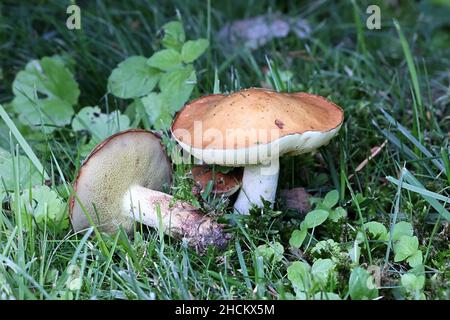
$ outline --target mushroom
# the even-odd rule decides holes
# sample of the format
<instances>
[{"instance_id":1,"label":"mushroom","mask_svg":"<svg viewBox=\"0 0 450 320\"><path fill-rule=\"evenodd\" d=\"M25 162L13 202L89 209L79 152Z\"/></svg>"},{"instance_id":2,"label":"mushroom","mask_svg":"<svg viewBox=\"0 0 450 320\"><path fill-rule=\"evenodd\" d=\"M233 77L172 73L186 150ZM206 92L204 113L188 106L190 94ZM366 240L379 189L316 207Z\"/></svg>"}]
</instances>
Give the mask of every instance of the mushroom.
<instances>
[{"instance_id":1,"label":"mushroom","mask_svg":"<svg viewBox=\"0 0 450 320\"><path fill-rule=\"evenodd\" d=\"M227 95L219 94L210 95L191 101L176 116L171 129L173 136L181 147L193 156L207 164L216 164L224 166L244 166L244 171L241 191L233 208L239 213L247 215L253 203L262 208L264 199L274 205L279 173L279 157L287 154L294 155L310 152L326 144L337 134L343 123L343 110L332 102L320 96L302 92L294 93L280 93L260 88L250 88Z\"/></svg>"},{"instance_id":2,"label":"mushroom","mask_svg":"<svg viewBox=\"0 0 450 320\"><path fill-rule=\"evenodd\" d=\"M197 165L199 166L194 166L191 170L192 177L196 184L199 188L201 193L205 191L209 182L211 181L213 182L212 191L213 194L220 196L228 197L234 194L240 189L242 178L242 172L234 170L226 174L218 171L214 171L207 166Z\"/></svg>"},{"instance_id":3,"label":"mushroom","mask_svg":"<svg viewBox=\"0 0 450 320\"><path fill-rule=\"evenodd\" d=\"M115 233L120 225L129 233L135 221L139 222L154 228L162 227L164 233L179 239L184 238L190 246L202 251L210 244L223 249L229 239L229 235L224 233L223 226L214 221L209 217L201 214L198 209L183 201L177 201L171 196L161 191L164 186L171 184L171 165L163 147L159 136L152 132L141 130L128 130L114 135L108 138L95 147L82 165L74 184L75 195L71 197L69 212L73 228L77 232L87 228L91 225L90 220L98 226L99 230L109 233Z\"/></svg>"}]
</instances>

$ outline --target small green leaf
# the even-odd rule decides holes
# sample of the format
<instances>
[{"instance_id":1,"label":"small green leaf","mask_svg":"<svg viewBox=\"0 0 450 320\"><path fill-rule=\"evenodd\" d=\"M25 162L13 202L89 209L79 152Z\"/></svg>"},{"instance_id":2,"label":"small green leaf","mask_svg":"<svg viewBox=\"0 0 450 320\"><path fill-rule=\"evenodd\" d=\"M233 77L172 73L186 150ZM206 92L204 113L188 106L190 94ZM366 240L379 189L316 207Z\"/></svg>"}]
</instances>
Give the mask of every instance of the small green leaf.
<instances>
[{"instance_id":1,"label":"small green leaf","mask_svg":"<svg viewBox=\"0 0 450 320\"><path fill-rule=\"evenodd\" d=\"M398 242L394 244L394 249L395 255L394 260L395 262L399 262L404 260L414 255L415 255L418 250L418 238L415 236L407 236L403 235ZM416 259L418 259L417 256Z\"/></svg>"},{"instance_id":2,"label":"small green leaf","mask_svg":"<svg viewBox=\"0 0 450 320\"><path fill-rule=\"evenodd\" d=\"M340 207L335 208L337 209L331 210L330 209L329 215L329 219L330 219L334 222L338 222L338 221L347 217L347 212L344 208Z\"/></svg>"},{"instance_id":3,"label":"small green leaf","mask_svg":"<svg viewBox=\"0 0 450 320\"><path fill-rule=\"evenodd\" d=\"M371 235L372 239L378 239L383 241L387 241L389 237L388 236L388 232L386 228L383 224L380 223L375 221L371 221L364 224L364 227L368 232Z\"/></svg>"},{"instance_id":4,"label":"small green leaf","mask_svg":"<svg viewBox=\"0 0 450 320\"><path fill-rule=\"evenodd\" d=\"M147 65L147 58L140 56L132 56L121 62L112 72L108 80L108 91L115 96L124 99L141 97L151 92L158 82L161 74L159 70L153 68Z\"/></svg>"},{"instance_id":5,"label":"small green leaf","mask_svg":"<svg viewBox=\"0 0 450 320\"><path fill-rule=\"evenodd\" d=\"M290 238L289 242L290 246L291 246L295 248L300 248L303 242L306 237L307 233L307 229L303 229L299 230L294 230Z\"/></svg>"},{"instance_id":6,"label":"small green leaf","mask_svg":"<svg viewBox=\"0 0 450 320\"><path fill-rule=\"evenodd\" d=\"M184 67L167 73L163 75L161 79L159 84L160 88L168 107L169 107L171 112L176 112L180 110L189 99L196 84L196 80L197 80L195 71L191 64Z\"/></svg>"},{"instance_id":7,"label":"small green leaf","mask_svg":"<svg viewBox=\"0 0 450 320\"><path fill-rule=\"evenodd\" d=\"M173 113L170 109L168 104L164 97L161 93L155 93L153 92L148 95L140 99L140 100L147 115L150 123L154 128L158 130L162 129L166 129L170 127L172 121L172 117Z\"/></svg>"},{"instance_id":8,"label":"small green leaf","mask_svg":"<svg viewBox=\"0 0 450 320\"><path fill-rule=\"evenodd\" d=\"M425 277L424 275L420 275L418 276L412 273L406 273L401 276L401 283L402 285L407 291L415 294L417 291L421 291L424 287L425 283Z\"/></svg>"},{"instance_id":9,"label":"small green leaf","mask_svg":"<svg viewBox=\"0 0 450 320\"><path fill-rule=\"evenodd\" d=\"M311 268L311 274L313 275L313 279L319 283L322 287L326 285L328 280L331 276L334 276L334 272L336 265L331 259L317 259L313 264Z\"/></svg>"},{"instance_id":10,"label":"small green leaf","mask_svg":"<svg viewBox=\"0 0 450 320\"><path fill-rule=\"evenodd\" d=\"M419 250L418 249L415 253L407 258L407 261L410 266L413 267L420 265L423 263L423 255L421 251Z\"/></svg>"},{"instance_id":11,"label":"small green leaf","mask_svg":"<svg viewBox=\"0 0 450 320\"><path fill-rule=\"evenodd\" d=\"M162 44L165 48L170 49L174 49L180 51L185 40L185 34L183 26L179 21L173 21L165 24L162 28L164 35L162 40Z\"/></svg>"},{"instance_id":12,"label":"small green leaf","mask_svg":"<svg viewBox=\"0 0 450 320\"><path fill-rule=\"evenodd\" d=\"M338 203L339 197L339 192L336 190L332 190L326 194L324 199L323 202L322 202L325 207L329 208L329 209L333 207Z\"/></svg>"},{"instance_id":13,"label":"small green leaf","mask_svg":"<svg viewBox=\"0 0 450 320\"><path fill-rule=\"evenodd\" d=\"M197 39L199 40L188 41L183 45L181 53L182 58L183 62L188 63L190 63L194 61L202 55L206 50L209 46L209 41L205 39Z\"/></svg>"},{"instance_id":14,"label":"small green leaf","mask_svg":"<svg viewBox=\"0 0 450 320\"><path fill-rule=\"evenodd\" d=\"M308 228L312 228L316 227L321 224L327 219L329 214L328 212L324 210L318 209L319 210L314 210L308 213L305 218L305 223Z\"/></svg>"},{"instance_id":15,"label":"small green leaf","mask_svg":"<svg viewBox=\"0 0 450 320\"><path fill-rule=\"evenodd\" d=\"M147 61L147 65L165 71L170 71L177 68L181 66L182 62L180 53L173 49L165 49L160 51L155 52Z\"/></svg>"},{"instance_id":16,"label":"small green leaf","mask_svg":"<svg viewBox=\"0 0 450 320\"><path fill-rule=\"evenodd\" d=\"M72 129L75 131L88 131L93 137L95 144L113 134L130 128L130 121L127 115L121 115L120 111L115 111L109 114L102 113L100 108L97 106L92 107L88 106L80 110L78 114L74 118L72 122Z\"/></svg>"},{"instance_id":17,"label":"small green leaf","mask_svg":"<svg viewBox=\"0 0 450 320\"><path fill-rule=\"evenodd\" d=\"M403 221L402 221L395 224L393 230L392 241L396 241L400 240L401 237L405 235L406 236L412 236L413 234L413 228L411 224L411 223Z\"/></svg>"},{"instance_id":18,"label":"small green leaf","mask_svg":"<svg viewBox=\"0 0 450 320\"><path fill-rule=\"evenodd\" d=\"M378 290L375 286L373 276L370 275L368 271L360 267L356 267L351 273L349 281L349 289L350 297L354 300L360 300L373 299L378 296Z\"/></svg>"},{"instance_id":19,"label":"small green leaf","mask_svg":"<svg viewBox=\"0 0 450 320\"><path fill-rule=\"evenodd\" d=\"M264 260L268 263L276 263L282 261L283 258L284 248L279 242L273 242L275 243L265 244L261 245L257 247L256 254L258 256L262 256Z\"/></svg>"},{"instance_id":20,"label":"small green leaf","mask_svg":"<svg viewBox=\"0 0 450 320\"><path fill-rule=\"evenodd\" d=\"M312 281L311 277L310 272L311 267L305 262L295 261L287 269L288 277L294 287L295 288L301 291L308 290L311 286Z\"/></svg>"}]
</instances>

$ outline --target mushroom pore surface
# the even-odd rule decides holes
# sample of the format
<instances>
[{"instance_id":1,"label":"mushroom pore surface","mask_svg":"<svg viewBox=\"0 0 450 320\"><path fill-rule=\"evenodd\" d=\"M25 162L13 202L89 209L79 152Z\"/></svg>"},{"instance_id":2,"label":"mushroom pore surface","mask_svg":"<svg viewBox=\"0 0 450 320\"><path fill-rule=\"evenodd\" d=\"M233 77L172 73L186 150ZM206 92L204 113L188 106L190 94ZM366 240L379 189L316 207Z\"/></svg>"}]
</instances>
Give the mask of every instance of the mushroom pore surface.
<instances>
[{"instance_id":1,"label":"mushroom pore surface","mask_svg":"<svg viewBox=\"0 0 450 320\"><path fill-rule=\"evenodd\" d=\"M140 186L159 191L166 185L170 184L171 178L171 167L159 138L152 132L141 130L132 130L116 134L101 143L88 157L80 169L74 187L77 197L101 231L114 232L121 224L128 232L131 228L134 221L131 216L123 213L123 197L131 186ZM71 201L70 211L73 228L77 231L88 228L90 224L77 199L73 197Z\"/></svg>"}]
</instances>

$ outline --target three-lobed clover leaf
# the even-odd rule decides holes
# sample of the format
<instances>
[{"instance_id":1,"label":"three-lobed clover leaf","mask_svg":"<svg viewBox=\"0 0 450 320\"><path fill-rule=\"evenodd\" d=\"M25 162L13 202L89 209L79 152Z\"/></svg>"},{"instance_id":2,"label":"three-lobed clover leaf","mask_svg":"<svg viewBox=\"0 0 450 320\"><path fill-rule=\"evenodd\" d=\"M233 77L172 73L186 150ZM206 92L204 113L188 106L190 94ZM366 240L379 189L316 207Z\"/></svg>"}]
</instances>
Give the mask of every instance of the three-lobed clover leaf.
<instances>
[{"instance_id":1,"label":"three-lobed clover leaf","mask_svg":"<svg viewBox=\"0 0 450 320\"><path fill-rule=\"evenodd\" d=\"M398 242L394 243L394 247L393 245L395 255L394 260L396 262L400 262L406 260L413 267L422 263L422 252L418 248L419 243L417 236L412 236L404 235L400 237Z\"/></svg>"},{"instance_id":2,"label":"three-lobed clover leaf","mask_svg":"<svg viewBox=\"0 0 450 320\"><path fill-rule=\"evenodd\" d=\"M406 236L412 236L413 234L413 226L408 222L403 221L396 223L394 226L392 236L392 241L396 241L400 240L401 237L405 235Z\"/></svg>"}]
</instances>

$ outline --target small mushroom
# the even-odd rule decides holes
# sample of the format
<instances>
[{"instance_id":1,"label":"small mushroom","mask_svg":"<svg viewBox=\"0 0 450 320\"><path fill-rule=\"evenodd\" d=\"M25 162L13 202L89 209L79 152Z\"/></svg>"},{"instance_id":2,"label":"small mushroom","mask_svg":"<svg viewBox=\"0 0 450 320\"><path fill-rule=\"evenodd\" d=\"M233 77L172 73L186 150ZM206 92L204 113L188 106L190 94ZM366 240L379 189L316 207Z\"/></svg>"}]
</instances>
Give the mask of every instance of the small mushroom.
<instances>
[{"instance_id":1,"label":"small mushroom","mask_svg":"<svg viewBox=\"0 0 450 320\"><path fill-rule=\"evenodd\" d=\"M70 216L73 227L76 232L89 228L90 224L86 212L102 232L115 233L120 225L129 233L135 221L139 222L154 228L162 227L164 233L179 239L184 238L190 246L202 252L209 244L223 249L229 239L229 235L224 233L222 226L210 218L200 213L198 209L185 202L175 201L173 197L161 191L164 185L169 185L171 181L171 165L163 147L159 136L152 132L141 130L128 130L111 136L94 148L81 167L74 184L75 195L70 198Z\"/></svg>"},{"instance_id":2,"label":"small mushroom","mask_svg":"<svg viewBox=\"0 0 450 320\"><path fill-rule=\"evenodd\" d=\"M343 110L332 102L320 96L307 93L281 93L259 88L251 88L227 95L217 94L202 97L187 104L177 115L171 129L173 136L181 147L195 157L207 164L216 164L224 166L244 167L242 187L234 206L235 210L242 214L248 214L253 203L262 208L264 199L274 205L279 173L279 158L285 154L294 155L310 152L328 143L338 132L342 125L344 117Z\"/></svg>"},{"instance_id":3,"label":"small mushroom","mask_svg":"<svg viewBox=\"0 0 450 320\"><path fill-rule=\"evenodd\" d=\"M242 171L233 170L226 174L218 171L214 171L207 166L198 166L194 166L191 170L192 177L195 182L199 186L200 192L204 192L206 189L209 182L211 181L213 182L212 191L213 194L220 196L228 197L234 194L240 189L242 178Z\"/></svg>"}]
</instances>

